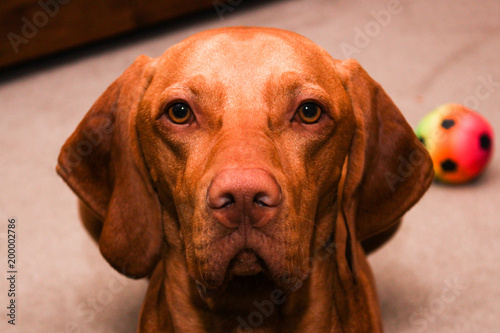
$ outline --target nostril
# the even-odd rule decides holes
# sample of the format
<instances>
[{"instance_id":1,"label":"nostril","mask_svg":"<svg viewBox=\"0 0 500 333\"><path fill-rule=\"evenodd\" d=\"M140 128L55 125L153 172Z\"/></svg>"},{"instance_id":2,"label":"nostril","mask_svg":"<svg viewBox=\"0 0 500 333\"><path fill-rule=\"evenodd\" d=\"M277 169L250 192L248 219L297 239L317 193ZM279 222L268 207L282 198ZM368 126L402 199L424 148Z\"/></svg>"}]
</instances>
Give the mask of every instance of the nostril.
<instances>
[{"instance_id":1,"label":"nostril","mask_svg":"<svg viewBox=\"0 0 500 333\"><path fill-rule=\"evenodd\" d=\"M235 203L235 200L232 194L228 193L223 196L220 201L221 201L221 205L220 208L222 208L229 207Z\"/></svg>"},{"instance_id":2,"label":"nostril","mask_svg":"<svg viewBox=\"0 0 500 333\"><path fill-rule=\"evenodd\" d=\"M233 205L235 202L234 196L230 193L225 193L223 194L214 198L210 198L210 196L207 197L207 202L209 207L213 209L218 209L227 208Z\"/></svg>"},{"instance_id":3,"label":"nostril","mask_svg":"<svg viewBox=\"0 0 500 333\"><path fill-rule=\"evenodd\" d=\"M270 205L265 202L265 198L254 198L254 201L252 201L258 205L258 206L263 207L267 207Z\"/></svg>"},{"instance_id":4,"label":"nostril","mask_svg":"<svg viewBox=\"0 0 500 333\"><path fill-rule=\"evenodd\" d=\"M278 193L278 195L274 194L274 195L269 193L263 192L258 192L254 197L253 202L259 206L262 207L276 207L281 201L281 193Z\"/></svg>"}]
</instances>

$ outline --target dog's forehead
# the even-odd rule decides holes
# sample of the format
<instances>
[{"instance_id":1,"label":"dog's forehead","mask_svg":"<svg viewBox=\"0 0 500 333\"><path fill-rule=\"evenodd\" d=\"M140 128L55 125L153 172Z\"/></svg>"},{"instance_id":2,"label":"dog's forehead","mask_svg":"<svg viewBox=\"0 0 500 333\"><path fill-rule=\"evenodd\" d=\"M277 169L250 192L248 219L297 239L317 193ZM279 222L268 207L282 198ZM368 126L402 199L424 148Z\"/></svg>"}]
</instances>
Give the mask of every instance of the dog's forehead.
<instances>
[{"instance_id":1,"label":"dog's forehead","mask_svg":"<svg viewBox=\"0 0 500 333\"><path fill-rule=\"evenodd\" d=\"M324 76L325 67L331 66L331 59L324 50L303 36L290 32L278 29L246 28L232 28L228 29L217 29L194 35L169 49L161 58L161 63L171 77L184 78L195 76L225 82L229 85L233 86L239 83L251 83L256 84L267 81L271 76L278 76L283 73L292 72L312 78Z\"/></svg>"}]
</instances>

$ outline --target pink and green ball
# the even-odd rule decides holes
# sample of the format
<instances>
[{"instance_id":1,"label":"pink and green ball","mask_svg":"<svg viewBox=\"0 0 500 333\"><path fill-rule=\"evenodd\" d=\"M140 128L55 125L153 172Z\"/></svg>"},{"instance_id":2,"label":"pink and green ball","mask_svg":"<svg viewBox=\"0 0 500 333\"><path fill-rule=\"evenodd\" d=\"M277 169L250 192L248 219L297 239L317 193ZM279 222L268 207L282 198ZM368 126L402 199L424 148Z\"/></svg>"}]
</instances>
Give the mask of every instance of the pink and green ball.
<instances>
[{"instance_id":1,"label":"pink and green ball","mask_svg":"<svg viewBox=\"0 0 500 333\"><path fill-rule=\"evenodd\" d=\"M428 150L432 158L436 179L443 182L452 183L465 183L479 176L486 167L492 156L494 137L493 129L486 119L479 114L459 104L445 104L432 111L423 118L416 129L417 136Z\"/></svg>"}]
</instances>

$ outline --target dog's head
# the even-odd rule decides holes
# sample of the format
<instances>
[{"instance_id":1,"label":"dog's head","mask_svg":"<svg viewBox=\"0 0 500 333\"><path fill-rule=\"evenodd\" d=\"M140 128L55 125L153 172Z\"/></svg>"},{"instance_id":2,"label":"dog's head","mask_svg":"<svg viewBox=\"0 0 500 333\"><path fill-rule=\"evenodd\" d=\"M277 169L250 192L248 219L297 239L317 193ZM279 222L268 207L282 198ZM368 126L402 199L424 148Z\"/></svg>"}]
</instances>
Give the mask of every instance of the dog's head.
<instances>
[{"instance_id":1,"label":"dog's head","mask_svg":"<svg viewBox=\"0 0 500 333\"><path fill-rule=\"evenodd\" d=\"M418 200L430 184L433 169L428 155L397 108L379 85L353 60L335 61L321 48L302 36L277 29L257 28L225 28L200 33L170 48L159 58L140 57L108 89L93 106L63 148L59 160L58 171L79 196L104 222L99 244L104 257L116 268L130 276L141 277L150 274L160 258L162 244L169 249L183 254L190 274L206 296L236 276L254 275L262 271L280 286L303 280L310 271L312 251L331 242L335 222L341 221L347 225L347 260L355 273L356 242L387 229Z\"/></svg>"}]
</instances>

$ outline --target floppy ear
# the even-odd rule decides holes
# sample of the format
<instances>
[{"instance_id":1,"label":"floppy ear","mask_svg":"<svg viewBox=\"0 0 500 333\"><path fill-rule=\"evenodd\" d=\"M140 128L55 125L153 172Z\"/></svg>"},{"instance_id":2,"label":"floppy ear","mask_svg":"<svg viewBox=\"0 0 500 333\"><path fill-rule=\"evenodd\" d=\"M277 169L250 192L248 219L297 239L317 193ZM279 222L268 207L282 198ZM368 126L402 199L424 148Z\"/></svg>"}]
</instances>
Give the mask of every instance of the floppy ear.
<instances>
[{"instance_id":1,"label":"floppy ear","mask_svg":"<svg viewBox=\"0 0 500 333\"><path fill-rule=\"evenodd\" d=\"M356 121L356 129L352 138L350 151L344 166L344 173L341 208L348 233L348 242L346 249L348 261L355 276L357 275L356 255L357 243L386 230L398 222L400 217L418 201L430 185L433 178L432 162L427 151L419 141L411 128L399 110L378 83L373 80L355 60L351 59L336 63L344 87L350 97Z\"/></svg>"},{"instance_id":2,"label":"floppy ear","mask_svg":"<svg viewBox=\"0 0 500 333\"><path fill-rule=\"evenodd\" d=\"M113 82L94 104L61 149L56 169L59 174L79 197L103 222L103 226L99 241L100 252L112 266L125 275L136 278L147 276L152 272L158 261L162 242L161 217L161 206L149 178L138 143L135 123L138 105L152 78L153 70L151 58L141 55L117 80Z\"/></svg>"}]
</instances>

